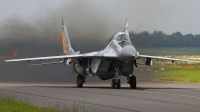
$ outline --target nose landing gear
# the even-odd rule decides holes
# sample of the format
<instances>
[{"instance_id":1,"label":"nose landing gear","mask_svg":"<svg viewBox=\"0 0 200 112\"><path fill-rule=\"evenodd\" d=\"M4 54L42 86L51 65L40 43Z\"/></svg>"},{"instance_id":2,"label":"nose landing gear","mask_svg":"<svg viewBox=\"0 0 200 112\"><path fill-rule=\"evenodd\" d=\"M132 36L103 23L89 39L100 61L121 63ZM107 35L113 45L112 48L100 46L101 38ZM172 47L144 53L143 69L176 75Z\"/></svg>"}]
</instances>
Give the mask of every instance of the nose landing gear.
<instances>
[{"instance_id":1,"label":"nose landing gear","mask_svg":"<svg viewBox=\"0 0 200 112\"><path fill-rule=\"evenodd\" d=\"M116 78L112 79L111 85L112 89L115 89L116 86L118 90L119 88L120 90L121 84L121 82L119 78L119 64L117 62L117 65L115 67L116 72L115 73L115 77Z\"/></svg>"}]
</instances>

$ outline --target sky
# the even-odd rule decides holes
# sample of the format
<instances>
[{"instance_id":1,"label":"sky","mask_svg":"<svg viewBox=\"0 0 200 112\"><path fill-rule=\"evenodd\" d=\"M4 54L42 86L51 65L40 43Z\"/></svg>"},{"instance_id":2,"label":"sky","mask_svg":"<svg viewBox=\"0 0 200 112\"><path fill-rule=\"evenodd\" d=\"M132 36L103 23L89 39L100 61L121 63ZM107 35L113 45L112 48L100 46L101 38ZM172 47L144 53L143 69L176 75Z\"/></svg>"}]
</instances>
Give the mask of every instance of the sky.
<instances>
[{"instance_id":1,"label":"sky","mask_svg":"<svg viewBox=\"0 0 200 112\"><path fill-rule=\"evenodd\" d=\"M29 19L30 17L34 17L35 16L39 13L40 13L44 10L45 10L46 5L47 6L53 8L54 8L58 7L61 3L61 1L57 0L0 0L0 12L1 14L0 19L1 21L6 19L11 16L20 16L24 18Z\"/></svg>"},{"instance_id":2,"label":"sky","mask_svg":"<svg viewBox=\"0 0 200 112\"><path fill-rule=\"evenodd\" d=\"M128 18L129 26L130 31L138 32L147 31L152 32L156 30L158 31L162 31L168 34L175 33L173 32L179 31L184 34L192 33L193 34L200 34L200 13L199 15L200 7L199 8L200 0L86 0L82 1L76 0L0 0L0 27L6 21L13 17L18 17L23 20L33 22L37 18L43 18L43 20L52 18L46 18L44 19L44 15L50 15L54 10L63 9L60 7L64 7L71 4L75 8L79 8L80 4L84 5L80 8L83 8L87 10L86 14L80 18L72 19L73 21L70 23L75 23L81 20L89 19L94 17L87 13L95 13L103 16L104 17L99 16L100 21L104 20L105 21L114 23L105 27L115 28L123 25L127 17ZM64 15L65 19L69 19L71 16L68 12L68 15ZM65 8L62 13L69 11L67 10L72 10ZM90 4L89 6L86 4Z\"/></svg>"}]
</instances>

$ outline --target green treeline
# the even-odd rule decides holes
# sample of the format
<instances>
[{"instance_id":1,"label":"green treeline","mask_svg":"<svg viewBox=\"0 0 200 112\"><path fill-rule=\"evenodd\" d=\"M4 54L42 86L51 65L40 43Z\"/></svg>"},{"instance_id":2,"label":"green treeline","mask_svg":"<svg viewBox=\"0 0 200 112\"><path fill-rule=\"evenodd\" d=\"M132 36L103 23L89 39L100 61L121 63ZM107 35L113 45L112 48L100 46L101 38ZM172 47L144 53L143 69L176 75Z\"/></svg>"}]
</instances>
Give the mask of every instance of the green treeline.
<instances>
[{"instance_id":1,"label":"green treeline","mask_svg":"<svg viewBox=\"0 0 200 112\"><path fill-rule=\"evenodd\" d=\"M177 32L170 35L168 35L161 31L155 31L152 33L150 33L146 31L139 33L130 32L130 38L135 47L141 47L173 47L200 47L200 35L187 34L185 35L181 34L181 32Z\"/></svg>"}]
</instances>

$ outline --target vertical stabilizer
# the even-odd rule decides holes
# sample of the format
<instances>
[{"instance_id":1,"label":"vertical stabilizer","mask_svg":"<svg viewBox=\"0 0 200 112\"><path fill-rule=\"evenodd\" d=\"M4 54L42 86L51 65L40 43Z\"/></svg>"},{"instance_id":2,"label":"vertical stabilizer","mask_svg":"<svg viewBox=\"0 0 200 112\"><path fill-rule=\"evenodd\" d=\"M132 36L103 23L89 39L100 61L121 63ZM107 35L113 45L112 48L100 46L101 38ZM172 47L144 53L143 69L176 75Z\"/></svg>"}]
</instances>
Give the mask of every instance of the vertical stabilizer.
<instances>
[{"instance_id":1,"label":"vertical stabilizer","mask_svg":"<svg viewBox=\"0 0 200 112\"><path fill-rule=\"evenodd\" d=\"M128 26L128 19L126 17L126 22L124 28L124 32L128 35L129 35Z\"/></svg>"},{"instance_id":2,"label":"vertical stabilizer","mask_svg":"<svg viewBox=\"0 0 200 112\"><path fill-rule=\"evenodd\" d=\"M63 53L67 54L68 55L75 54L74 50L72 49L68 34L66 26L64 20L63 16L62 19L62 31L63 29L62 34L62 41Z\"/></svg>"}]
</instances>

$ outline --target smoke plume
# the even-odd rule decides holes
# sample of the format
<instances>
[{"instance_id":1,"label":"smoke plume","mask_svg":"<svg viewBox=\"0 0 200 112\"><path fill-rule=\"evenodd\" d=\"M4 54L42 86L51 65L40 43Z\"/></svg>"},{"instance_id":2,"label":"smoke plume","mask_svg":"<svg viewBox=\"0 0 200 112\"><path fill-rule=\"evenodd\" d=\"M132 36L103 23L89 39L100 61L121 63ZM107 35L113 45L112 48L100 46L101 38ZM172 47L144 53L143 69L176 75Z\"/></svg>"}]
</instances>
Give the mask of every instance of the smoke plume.
<instances>
[{"instance_id":1,"label":"smoke plume","mask_svg":"<svg viewBox=\"0 0 200 112\"><path fill-rule=\"evenodd\" d=\"M1 51L1 55L7 54L8 56L15 51L18 52L19 58L39 56L58 55L62 54L61 44L60 40L61 36L61 20L62 16L64 16L71 42L73 47L76 51L79 50L82 52L87 52L95 50L99 50L104 48L113 34L120 28L123 30L123 26L119 27L117 22L115 22L109 19L110 12L108 12L104 9L99 9L103 7L92 5L97 2L77 1L69 1L63 3L60 7L56 9L52 9L47 6L43 8L46 9L45 13L40 14L40 13L33 18L29 20L20 17L12 16L5 20L1 25L0 35ZM38 63L42 63L38 61L29 63L25 62L13 63L5 63L1 64L0 75L2 81L7 81L38 82L45 81L62 82L75 80L76 78L75 72L73 70L72 66L65 66L59 65L40 67L28 67L29 64ZM9 70L12 69L12 71Z\"/></svg>"}]
</instances>

